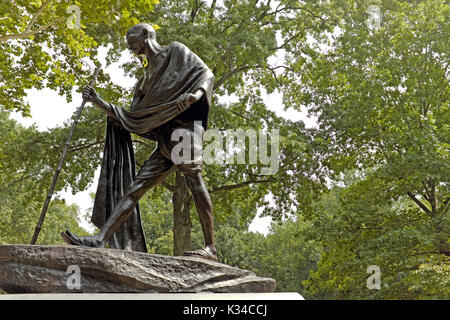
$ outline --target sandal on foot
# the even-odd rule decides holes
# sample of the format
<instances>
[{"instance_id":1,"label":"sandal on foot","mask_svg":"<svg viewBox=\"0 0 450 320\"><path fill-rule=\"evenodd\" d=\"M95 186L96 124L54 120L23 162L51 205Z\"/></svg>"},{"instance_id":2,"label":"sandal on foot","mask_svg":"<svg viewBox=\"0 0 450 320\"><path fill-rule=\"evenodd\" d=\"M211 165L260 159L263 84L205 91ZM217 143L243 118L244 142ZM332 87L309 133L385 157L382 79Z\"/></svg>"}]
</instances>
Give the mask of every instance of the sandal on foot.
<instances>
[{"instance_id":1,"label":"sandal on foot","mask_svg":"<svg viewBox=\"0 0 450 320\"><path fill-rule=\"evenodd\" d=\"M187 251L183 254L186 256L194 256L199 257L213 261L218 262L218 258L216 254L214 254L208 250L207 250L204 248L193 251Z\"/></svg>"},{"instance_id":2,"label":"sandal on foot","mask_svg":"<svg viewBox=\"0 0 450 320\"><path fill-rule=\"evenodd\" d=\"M74 234L70 232L70 231L68 228L67 230L61 233L61 236L64 241L70 245L84 246L84 245L80 238Z\"/></svg>"},{"instance_id":3,"label":"sandal on foot","mask_svg":"<svg viewBox=\"0 0 450 320\"><path fill-rule=\"evenodd\" d=\"M61 236L64 241L71 245L75 245L79 246L97 248L105 248L104 244L96 240L95 237L89 236L78 237L78 236L74 234L68 229L66 231L61 233Z\"/></svg>"}]
</instances>

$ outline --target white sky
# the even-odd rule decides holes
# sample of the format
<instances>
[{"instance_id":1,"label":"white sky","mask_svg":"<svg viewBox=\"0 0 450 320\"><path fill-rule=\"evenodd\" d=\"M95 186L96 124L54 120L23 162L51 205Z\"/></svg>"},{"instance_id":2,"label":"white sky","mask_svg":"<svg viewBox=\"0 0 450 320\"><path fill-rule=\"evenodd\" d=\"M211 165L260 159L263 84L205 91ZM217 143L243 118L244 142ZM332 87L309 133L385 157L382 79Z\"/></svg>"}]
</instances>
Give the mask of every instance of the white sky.
<instances>
[{"instance_id":1,"label":"white sky","mask_svg":"<svg viewBox=\"0 0 450 320\"><path fill-rule=\"evenodd\" d=\"M36 124L39 130L46 130L62 124L69 119L80 105L82 101L81 95L73 91L73 102L67 103L64 97L60 96L54 91L47 89L40 90L32 89L27 91L27 99L31 107L31 118L24 118L18 113L14 113L10 116L25 126ZM268 107L278 115L285 117L293 121L303 120L308 128L315 125L315 120L307 118L306 113L301 113L292 109L285 111L283 109L280 94L274 93L265 97ZM62 192L58 195L69 204L76 203L84 212L92 208L92 200L88 194L96 191L98 172L92 185L85 191L72 195L70 188L67 192ZM123 54L119 62L108 67L105 71L109 73L113 82L123 87L131 88L135 84L136 79L125 76L123 70L118 67L123 63L133 58L127 50ZM259 217L259 210L258 215L250 225L249 230L267 235L272 218L268 217ZM100 48L99 53L100 61L105 65L106 48ZM93 226L88 222L83 222L83 226L89 230L93 230Z\"/></svg>"}]
</instances>

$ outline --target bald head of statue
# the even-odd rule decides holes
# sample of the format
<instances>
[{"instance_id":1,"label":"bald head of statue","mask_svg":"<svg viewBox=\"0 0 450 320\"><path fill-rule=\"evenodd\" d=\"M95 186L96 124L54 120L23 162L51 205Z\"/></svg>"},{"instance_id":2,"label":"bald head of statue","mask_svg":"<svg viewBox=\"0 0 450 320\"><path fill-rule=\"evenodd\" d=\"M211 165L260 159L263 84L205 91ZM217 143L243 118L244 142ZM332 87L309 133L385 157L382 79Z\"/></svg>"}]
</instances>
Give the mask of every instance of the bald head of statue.
<instances>
[{"instance_id":1,"label":"bald head of statue","mask_svg":"<svg viewBox=\"0 0 450 320\"><path fill-rule=\"evenodd\" d=\"M156 42L156 32L154 28L149 24L143 23L135 25L128 30L126 37L127 44L129 49L138 55L143 54L150 58L161 50L162 47Z\"/></svg>"}]
</instances>

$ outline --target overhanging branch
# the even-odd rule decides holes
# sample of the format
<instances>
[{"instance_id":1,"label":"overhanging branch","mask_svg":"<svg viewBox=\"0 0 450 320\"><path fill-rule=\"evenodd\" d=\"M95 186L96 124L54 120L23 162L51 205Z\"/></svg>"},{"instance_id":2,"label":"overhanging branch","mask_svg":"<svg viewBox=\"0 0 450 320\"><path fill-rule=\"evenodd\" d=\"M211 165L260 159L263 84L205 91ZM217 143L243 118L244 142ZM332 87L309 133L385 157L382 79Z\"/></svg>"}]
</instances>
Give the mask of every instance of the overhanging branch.
<instances>
[{"instance_id":1,"label":"overhanging branch","mask_svg":"<svg viewBox=\"0 0 450 320\"><path fill-rule=\"evenodd\" d=\"M104 142L104 140L98 140L100 141L91 142L93 143L82 144L71 147L68 151L71 152L77 151L91 147L95 145L103 144Z\"/></svg>"},{"instance_id":2,"label":"overhanging branch","mask_svg":"<svg viewBox=\"0 0 450 320\"><path fill-rule=\"evenodd\" d=\"M246 65L234 69L230 71L221 77L214 85L214 89L219 87L223 82L235 74L246 70L251 68L251 66L250 65Z\"/></svg>"},{"instance_id":3,"label":"overhanging branch","mask_svg":"<svg viewBox=\"0 0 450 320\"><path fill-rule=\"evenodd\" d=\"M227 185L214 188L211 190L209 190L210 193L214 193L236 189L244 187L251 184L265 183L269 183L274 181L273 177L269 179L259 180L251 180L236 184L231 185Z\"/></svg>"},{"instance_id":4,"label":"overhanging branch","mask_svg":"<svg viewBox=\"0 0 450 320\"><path fill-rule=\"evenodd\" d=\"M31 20L27 26L25 30L25 32L30 32L34 24L43 11L53 0L48 0L44 2L33 15Z\"/></svg>"},{"instance_id":5,"label":"overhanging branch","mask_svg":"<svg viewBox=\"0 0 450 320\"><path fill-rule=\"evenodd\" d=\"M418 206L428 214L431 215L432 213L423 203L414 196L411 192L407 192L407 194Z\"/></svg>"},{"instance_id":6,"label":"overhanging branch","mask_svg":"<svg viewBox=\"0 0 450 320\"><path fill-rule=\"evenodd\" d=\"M171 185L166 182L163 181L161 184L162 185L172 192L176 191L175 190L174 186Z\"/></svg>"},{"instance_id":7,"label":"overhanging branch","mask_svg":"<svg viewBox=\"0 0 450 320\"><path fill-rule=\"evenodd\" d=\"M23 33L0 36L0 42L4 42L11 39L24 39L37 34L42 31L43 31L60 22L67 18L63 17L59 19L58 19L39 28L28 32L23 32Z\"/></svg>"}]
</instances>

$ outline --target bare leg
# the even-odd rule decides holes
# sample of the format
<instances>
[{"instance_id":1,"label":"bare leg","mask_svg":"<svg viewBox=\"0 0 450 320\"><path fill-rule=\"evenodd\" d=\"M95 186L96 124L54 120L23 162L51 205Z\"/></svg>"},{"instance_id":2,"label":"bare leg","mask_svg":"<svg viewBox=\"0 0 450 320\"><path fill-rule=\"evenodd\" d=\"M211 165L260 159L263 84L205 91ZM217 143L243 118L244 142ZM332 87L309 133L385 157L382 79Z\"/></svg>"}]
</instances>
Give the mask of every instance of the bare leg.
<instances>
[{"instance_id":1,"label":"bare leg","mask_svg":"<svg viewBox=\"0 0 450 320\"><path fill-rule=\"evenodd\" d=\"M61 234L64 240L71 244L93 247L104 247L107 242L118 228L130 217L139 200L148 190L161 182L172 172L176 170L176 168L171 161L163 157L157 149L145 162L143 167L129 187L122 199L118 202L113 212L106 222L99 233L91 237L79 237L68 231Z\"/></svg>"},{"instance_id":2,"label":"bare leg","mask_svg":"<svg viewBox=\"0 0 450 320\"><path fill-rule=\"evenodd\" d=\"M213 260L217 260L217 254L214 242L214 232L213 209L211 200L207 189L200 172L185 174L186 179L188 186L191 191L197 211L198 212L204 236L205 248L197 251L190 251L185 253L189 255L203 255L199 252L203 250L207 257Z\"/></svg>"},{"instance_id":3,"label":"bare leg","mask_svg":"<svg viewBox=\"0 0 450 320\"><path fill-rule=\"evenodd\" d=\"M114 233L131 215L139 200L145 193L147 191L162 182L170 173L174 171L175 167L171 170L168 170L158 175L156 175L147 181L138 179L133 182L122 199L117 204L112 214L108 219L98 235L99 241L106 243L111 238Z\"/></svg>"}]
</instances>

